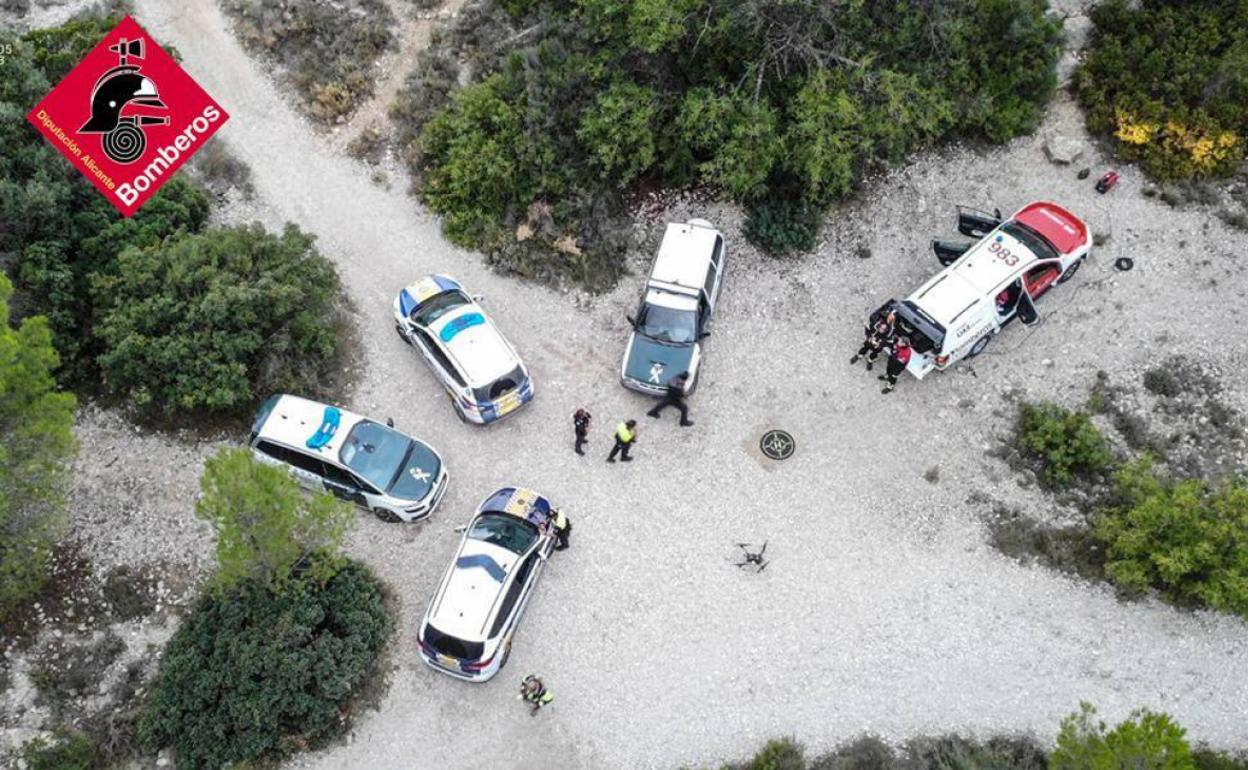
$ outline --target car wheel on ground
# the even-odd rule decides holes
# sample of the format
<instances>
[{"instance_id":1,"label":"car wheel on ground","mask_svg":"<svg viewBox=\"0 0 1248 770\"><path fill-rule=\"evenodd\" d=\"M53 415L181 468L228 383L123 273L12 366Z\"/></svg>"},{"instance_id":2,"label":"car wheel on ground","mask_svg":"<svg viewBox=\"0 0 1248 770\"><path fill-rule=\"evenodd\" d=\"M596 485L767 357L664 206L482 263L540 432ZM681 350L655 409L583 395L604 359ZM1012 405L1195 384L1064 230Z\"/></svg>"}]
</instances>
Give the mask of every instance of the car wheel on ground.
<instances>
[{"instance_id":1,"label":"car wheel on ground","mask_svg":"<svg viewBox=\"0 0 1248 770\"><path fill-rule=\"evenodd\" d=\"M1082 258L1072 263L1062 274L1058 279L1057 283L1061 284L1071 280L1078 271L1085 259Z\"/></svg>"},{"instance_id":2,"label":"car wheel on ground","mask_svg":"<svg viewBox=\"0 0 1248 770\"><path fill-rule=\"evenodd\" d=\"M975 343L967 353L966 358L972 358L981 354L988 345L991 339L991 335L986 335Z\"/></svg>"}]
</instances>

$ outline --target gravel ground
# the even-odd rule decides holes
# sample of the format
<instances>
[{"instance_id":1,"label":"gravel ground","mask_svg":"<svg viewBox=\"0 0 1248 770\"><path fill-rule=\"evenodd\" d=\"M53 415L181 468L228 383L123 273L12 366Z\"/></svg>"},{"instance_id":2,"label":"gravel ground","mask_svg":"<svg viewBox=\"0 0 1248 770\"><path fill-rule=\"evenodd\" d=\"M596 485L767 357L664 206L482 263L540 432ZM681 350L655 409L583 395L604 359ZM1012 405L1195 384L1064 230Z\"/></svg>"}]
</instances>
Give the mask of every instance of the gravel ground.
<instances>
[{"instance_id":1,"label":"gravel ground","mask_svg":"<svg viewBox=\"0 0 1248 770\"><path fill-rule=\"evenodd\" d=\"M138 0L136 16L158 39L181 50L187 70L234 115L221 133L252 170L257 196L229 213L276 226L288 219L317 234L322 250L337 262L358 310L366 372L346 404L430 440L446 456L453 481L440 512L422 526L389 526L363 516L349 548L396 590L402 616L389 693L340 746L292 760L291 768L616 768L665 768L745 755L766 738L789 734L818 750L868 730L890 739L955 730L981 735L1021 731L1051 737L1061 716L1091 699L1111 721L1142 705L1167 710L1197 739L1226 747L1248 745L1248 645L1242 620L1145 601L1123 605L1108 588L1018 564L987 546L972 490L1040 508L1044 499L1018 487L1003 464L986 456L1012 417L1007 392L1077 404L1102 368L1124 382L1171 353L1244 361L1243 336L1226 334L1243 315L1245 236L1196 211L1176 212L1137 193L1144 181L1133 168L1107 197L1090 188L1107 163L1090 143L1076 167L1052 167L1041 152L1044 131L1084 138L1076 109L1060 100L1041 134L994 150L956 149L930 154L871 183L858 201L833 210L819 253L795 261L764 260L745 246L736 209L675 199L660 217L704 216L722 225L731 243L726 287L689 429L642 418L636 463L613 467L602 462L613 421L641 414L649 402L620 388L615 377L639 277L600 298L524 284L488 272L480 257L444 242L435 221L403 193L371 184L367 167L343 157L302 120L231 37L212 0L178 3ZM1005 332L976 363L881 396L875 379L847 366L865 312L892 294L907 292L938 268L926 239L952 231L954 203L1011 210L1037 197L1063 201L1109 238L1077 280L1041 303L1042 326ZM414 631L471 508L489 491L512 481L544 491L576 522L572 549L554 559L531 603L509 667L495 682L473 687L431 672L414 653ZM460 424L422 363L394 335L388 311L394 291L413 278L432 271L449 272L477 291L531 366L539 398L512 420L486 430ZM96 559L181 559L203 566L208 540L187 526L200 460L211 447L130 433L111 416L88 413L80 428L86 447L125 447L119 462L101 470L103 451L85 453L82 490L102 495L77 516ZM557 696L553 708L532 720L514 699L519 678L540 671ZM760 433L771 426L791 430L799 445L791 461L771 465L755 450ZM732 567L733 541L770 542L768 571L752 576ZM597 417L588 458L571 454L570 413L583 404ZM1228 381L1227 402L1244 410L1244 386ZM1132 273L1112 272L1117 255L1136 258ZM1216 326L1194 309L1211 307L1228 317ZM1093 181L1074 179L1082 164L1094 167ZM922 478L933 465L941 468L938 484Z\"/></svg>"}]
</instances>

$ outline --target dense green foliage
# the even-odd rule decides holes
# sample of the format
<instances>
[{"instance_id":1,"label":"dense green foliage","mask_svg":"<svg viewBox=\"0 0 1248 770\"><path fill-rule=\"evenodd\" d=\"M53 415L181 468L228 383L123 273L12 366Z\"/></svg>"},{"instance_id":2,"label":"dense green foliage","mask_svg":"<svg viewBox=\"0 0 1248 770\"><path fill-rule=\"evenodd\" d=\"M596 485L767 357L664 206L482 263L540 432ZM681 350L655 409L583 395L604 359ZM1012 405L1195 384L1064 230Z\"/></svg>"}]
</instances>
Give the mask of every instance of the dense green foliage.
<instances>
[{"instance_id":1,"label":"dense green foliage","mask_svg":"<svg viewBox=\"0 0 1248 770\"><path fill-rule=\"evenodd\" d=\"M1154 588L1178 602L1203 604L1216 609L1248 615L1248 484L1236 479L1217 485L1198 479L1173 481L1160 477L1146 459L1126 465L1115 474L1115 504L1104 509L1095 521L1095 537L1102 542L1107 557L1106 572L1113 581L1136 592Z\"/></svg>"},{"instance_id":2,"label":"dense green foliage","mask_svg":"<svg viewBox=\"0 0 1248 770\"><path fill-rule=\"evenodd\" d=\"M25 744L21 750L26 770L98 770L105 766L103 754L90 738L80 733L57 730L51 739L35 738Z\"/></svg>"},{"instance_id":3,"label":"dense green foliage","mask_svg":"<svg viewBox=\"0 0 1248 770\"><path fill-rule=\"evenodd\" d=\"M88 16L53 29L33 31L19 38L0 32L0 45L13 46L0 79L0 261L14 282L13 316L46 315L61 362L57 379L82 391L107 393L153 411L243 411L257 396L278 389L315 390L337 348L339 283L332 267L311 248L310 238L289 230L278 239L257 229L205 230L210 197L181 174L173 176L132 218L123 218L25 119L25 114L119 19Z\"/></svg>"},{"instance_id":4,"label":"dense green foliage","mask_svg":"<svg viewBox=\"0 0 1248 770\"><path fill-rule=\"evenodd\" d=\"M351 508L326 494L305 495L286 470L258 462L246 448L223 449L206 461L201 483L201 495L196 505L196 515L212 525L216 538L217 569L213 579L218 589L229 589L246 580L278 594L306 583L321 585L341 567L338 549L355 516Z\"/></svg>"},{"instance_id":5,"label":"dense green foliage","mask_svg":"<svg viewBox=\"0 0 1248 770\"><path fill-rule=\"evenodd\" d=\"M1173 180L1232 173L1248 154L1248 4L1238 0L1145 0L1141 3L1109 0L1091 9L1096 31L1076 84L1091 132L1113 137L1122 156L1139 162L1148 173L1160 179Z\"/></svg>"},{"instance_id":6,"label":"dense green foliage","mask_svg":"<svg viewBox=\"0 0 1248 770\"><path fill-rule=\"evenodd\" d=\"M424 124L412 153L425 202L445 217L447 235L460 244L493 249L508 241L535 201L554 208L556 231L587 242L585 201L613 195L645 178L666 185L704 184L756 209L751 234L779 250L809 247L808 214L851 192L867 172L952 137L1001 142L1033 129L1054 86L1060 24L1046 15L1046 0L939 0L922 4L864 1L830 3L817 0L549 0L504 2L517 34L490 33L515 42L511 51L480 57L479 80L457 91L429 120L429 106L450 88L445 67L430 65L411 79L395 113L401 122Z\"/></svg>"},{"instance_id":7,"label":"dense green foliage","mask_svg":"<svg viewBox=\"0 0 1248 770\"><path fill-rule=\"evenodd\" d=\"M383 52L395 48L397 20L384 0L342 0L330 3L319 0L223 0L222 7L235 21L235 32L247 49L265 54L281 64L287 77L314 117L330 122L346 117L373 93L377 71L374 65Z\"/></svg>"},{"instance_id":8,"label":"dense green foliage","mask_svg":"<svg viewBox=\"0 0 1248 770\"><path fill-rule=\"evenodd\" d=\"M873 736L864 736L808 760L801 745L788 738L768 742L754 757L743 762L723 765L723 770L1246 770L1248 761L1204 748L1190 749L1184 730L1165 714L1141 710L1112 728L1095 719L1095 709L1084 702L1079 711L1063 719L1055 750L1050 755L1034 741L1023 737L996 737L981 743L954 735L912 738L897 750Z\"/></svg>"},{"instance_id":9,"label":"dense green foliage","mask_svg":"<svg viewBox=\"0 0 1248 770\"><path fill-rule=\"evenodd\" d=\"M6 278L0 274L0 619L37 593L48 580L50 550L61 533L69 476L69 465L77 447L72 432L75 398L59 391L52 373L58 362L46 319L39 317L26 317L16 329L11 325L8 301L13 288Z\"/></svg>"},{"instance_id":10,"label":"dense green foliage","mask_svg":"<svg viewBox=\"0 0 1248 770\"><path fill-rule=\"evenodd\" d=\"M1099 472L1110 466L1114 459L1105 438L1092 422L1088 414L1081 412L1072 412L1055 404L1047 403L1023 404L1020 409L1017 428L1017 440L1019 447L1041 461L1044 478L1052 484L1067 484L1077 476Z\"/></svg>"},{"instance_id":11,"label":"dense green foliage","mask_svg":"<svg viewBox=\"0 0 1248 770\"><path fill-rule=\"evenodd\" d=\"M339 282L334 267L313 248L313 239L290 224L279 238L254 225L211 231L175 239L149 249L128 248L116 258L116 272L96 277L93 289L102 312L96 331L106 350L98 357L107 387L135 404L165 410L240 410L271 391L313 391L337 353Z\"/></svg>"},{"instance_id":12,"label":"dense green foliage","mask_svg":"<svg viewBox=\"0 0 1248 770\"><path fill-rule=\"evenodd\" d=\"M16 316L35 314L48 316L63 366L61 381L79 386L95 379L94 360L99 348L91 333L96 314L90 291L93 276L114 270L117 251L127 246L151 246L180 230L194 231L203 226L208 212L207 196L179 176L172 179L133 217L125 220L60 153L25 121L26 112L42 98L119 19L87 17L56 28L31 32L20 38L0 32L0 45L13 46L0 79L0 263L5 265L18 291L14 307Z\"/></svg>"},{"instance_id":13,"label":"dense green foliage","mask_svg":"<svg viewBox=\"0 0 1248 770\"><path fill-rule=\"evenodd\" d=\"M147 709L140 723L140 739L151 752L169 745L176 751L178 767L187 770L217 770L225 766L281 755L337 735L345 728L344 714L356 692L372 672L376 658L393 631L380 586L363 567L349 563L319 589L309 585L277 595L247 580L226 593L205 595L186 618L164 652Z\"/></svg>"},{"instance_id":14,"label":"dense green foliage","mask_svg":"<svg viewBox=\"0 0 1248 770\"><path fill-rule=\"evenodd\" d=\"M781 255L793 252L809 251L814 248L822 218L822 212L819 207L802 200L778 200L760 202L752 207L745 225L746 234L749 239L772 254Z\"/></svg>"},{"instance_id":15,"label":"dense green foliage","mask_svg":"<svg viewBox=\"0 0 1248 770\"><path fill-rule=\"evenodd\" d=\"M1049 770L1195 770L1185 731L1166 714L1141 710L1111 729L1103 722L1095 719L1096 709L1084 702L1080 711L1064 718L1057 740L1057 746L1050 758Z\"/></svg>"}]
</instances>

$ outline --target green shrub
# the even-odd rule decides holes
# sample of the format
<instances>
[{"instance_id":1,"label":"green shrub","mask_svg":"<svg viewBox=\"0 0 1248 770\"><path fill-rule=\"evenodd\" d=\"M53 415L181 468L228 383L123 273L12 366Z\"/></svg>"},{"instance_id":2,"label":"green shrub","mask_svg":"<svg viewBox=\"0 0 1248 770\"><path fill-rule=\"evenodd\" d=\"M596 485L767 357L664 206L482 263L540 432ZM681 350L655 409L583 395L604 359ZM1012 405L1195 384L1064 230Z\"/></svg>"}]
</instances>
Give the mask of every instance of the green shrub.
<instances>
[{"instance_id":1,"label":"green shrub","mask_svg":"<svg viewBox=\"0 0 1248 770\"><path fill-rule=\"evenodd\" d=\"M270 392L317 390L338 351L337 321L342 299L336 269L313 248L313 239L290 224L279 238L255 225L210 231L173 240L149 249L128 248L118 256L116 272L96 277L93 288L97 306L103 308L96 331L104 346L98 359L107 389L137 406L169 412L196 410L239 412Z\"/></svg>"},{"instance_id":2,"label":"green shrub","mask_svg":"<svg viewBox=\"0 0 1248 770\"><path fill-rule=\"evenodd\" d=\"M628 81L622 80L614 83L598 95L590 109L584 113L577 133L600 168L603 176L621 186L627 185L654 163L656 156L654 125L658 114L657 97L653 89Z\"/></svg>"},{"instance_id":3,"label":"green shrub","mask_svg":"<svg viewBox=\"0 0 1248 770\"><path fill-rule=\"evenodd\" d=\"M26 743L22 749L22 755L27 770L99 770L105 766L104 755L89 737L79 733L58 729L51 740L36 738Z\"/></svg>"},{"instance_id":4,"label":"green shrub","mask_svg":"<svg viewBox=\"0 0 1248 770\"><path fill-rule=\"evenodd\" d=\"M380 586L364 567L350 563L318 590L312 587L276 595L248 581L226 594L204 596L183 622L165 650L138 733L148 751L172 746L183 770L216 770L224 766L278 757L342 733L353 697L373 672L378 655L393 631Z\"/></svg>"},{"instance_id":5,"label":"green shrub","mask_svg":"<svg viewBox=\"0 0 1248 770\"><path fill-rule=\"evenodd\" d=\"M346 0L330 3L313 0L287 0L277 3L260 0L224 0L221 7L235 20L235 31L246 48L266 55L282 65L287 77L303 99L310 114L323 121L332 122L346 117L374 92L376 78L375 62L386 52L396 47L397 20L384 0Z\"/></svg>"},{"instance_id":6,"label":"green shrub","mask_svg":"<svg viewBox=\"0 0 1248 770\"><path fill-rule=\"evenodd\" d=\"M1067 484L1077 476L1097 473L1109 467L1114 460L1107 441L1085 412L1073 412L1048 402L1037 404L1025 404L1021 405L1017 428L1018 447L1042 461L1044 479L1054 484Z\"/></svg>"},{"instance_id":7,"label":"green shrub","mask_svg":"<svg viewBox=\"0 0 1248 770\"><path fill-rule=\"evenodd\" d=\"M805 200L771 199L756 203L751 207L745 225L745 236L753 243L771 254L782 255L797 252L806 252L814 249L822 220L822 214L820 208Z\"/></svg>"},{"instance_id":8,"label":"green shrub","mask_svg":"<svg viewBox=\"0 0 1248 770\"><path fill-rule=\"evenodd\" d=\"M48 580L51 547L62 534L70 465L77 448L72 432L75 398L57 390L53 372L58 362L46 319L39 317L26 318L17 328L11 326L8 301L13 289L7 279L0 274L0 621L39 592Z\"/></svg>"},{"instance_id":9,"label":"green shrub","mask_svg":"<svg viewBox=\"0 0 1248 770\"><path fill-rule=\"evenodd\" d=\"M776 740L771 740L749 761L735 765L725 766L724 770L804 770L806 766L803 747L791 738L784 738Z\"/></svg>"},{"instance_id":10,"label":"green shrub","mask_svg":"<svg viewBox=\"0 0 1248 770\"><path fill-rule=\"evenodd\" d=\"M1180 0L1146 0L1142 3L1112 0L1094 6L1090 14L1096 29L1075 84L1091 132L1113 138L1122 157L1139 162L1148 174L1164 181L1231 174L1248 155L1248 5L1238 0L1213 0L1197 3Z\"/></svg>"},{"instance_id":11,"label":"green shrub","mask_svg":"<svg viewBox=\"0 0 1248 770\"><path fill-rule=\"evenodd\" d=\"M128 246L148 247L180 231L196 231L205 223L209 203L203 192L177 174L133 217L125 220L53 146L27 124L22 116L40 99L120 20L115 17L86 17L52 29L33 31L20 38L0 32L0 45L13 46L13 55L5 62L5 77L0 79L0 264L4 264L15 285L14 314L18 317L35 314L47 316L62 363L57 377L65 384L86 387L99 379L93 360L98 351L91 332L96 312L89 292L93 275L113 270L117 251Z\"/></svg>"},{"instance_id":12,"label":"green shrub","mask_svg":"<svg viewBox=\"0 0 1248 770\"><path fill-rule=\"evenodd\" d=\"M1082 703L1080 712L1070 715L1063 720L1056 747L1050 758L1049 770L1124 770L1128 768L1143 770L1194 770L1194 765L1184 730L1166 714L1140 710L1111 730L1104 722L1095 720L1096 709L1087 703Z\"/></svg>"},{"instance_id":13,"label":"green shrub","mask_svg":"<svg viewBox=\"0 0 1248 770\"><path fill-rule=\"evenodd\" d=\"M324 492L306 497L287 470L258 462L247 448L223 449L206 461L201 483L201 495L196 504L196 515L212 525L216 538L217 569L213 577L217 589L228 589L246 580L277 594L306 582L320 585L341 567L338 552L346 532L354 522L354 511Z\"/></svg>"},{"instance_id":14,"label":"green shrub","mask_svg":"<svg viewBox=\"0 0 1248 770\"><path fill-rule=\"evenodd\" d=\"M784 201L803 200L818 207L851 193L867 172L950 138L1004 141L1034 128L1055 85L1054 67L1059 50L1060 22L1048 15L1046 0L954 0L938 3L756 2L752 0L579 0L574 3L494 0L476 8L451 32L452 43L421 59L394 111L424 201L443 216L447 235L464 245L502 251L534 203L563 212L556 229L584 236L583 220L597 210L583 201L607 196L618 209L626 199L610 195L643 179L675 187L699 182L760 211L793 209ZM784 216L759 216L758 243L791 249L805 237L768 237L766 220L803 221L790 210ZM448 62L467 60L475 79L442 104L453 83ZM592 240L579 240L581 250L594 251ZM567 260L551 253L554 265Z\"/></svg>"},{"instance_id":15,"label":"green shrub","mask_svg":"<svg viewBox=\"0 0 1248 770\"><path fill-rule=\"evenodd\" d=\"M1218 752L1205 748L1192 751L1192 757L1197 770L1248 770L1248 755L1232 756L1222 752Z\"/></svg>"},{"instance_id":16,"label":"green shrub","mask_svg":"<svg viewBox=\"0 0 1248 770\"><path fill-rule=\"evenodd\" d=\"M1125 465L1115 475L1115 504L1102 511L1095 522L1095 535L1105 548L1107 558L1106 571L1113 581L1135 592L1155 588L1174 601L1199 603L1217 609L1248 616L1248 516L1248 484L1236 479L1217 486L1195 478L1174 482L1158 476L1147 459Z\"/></svg>"}]
</instances>

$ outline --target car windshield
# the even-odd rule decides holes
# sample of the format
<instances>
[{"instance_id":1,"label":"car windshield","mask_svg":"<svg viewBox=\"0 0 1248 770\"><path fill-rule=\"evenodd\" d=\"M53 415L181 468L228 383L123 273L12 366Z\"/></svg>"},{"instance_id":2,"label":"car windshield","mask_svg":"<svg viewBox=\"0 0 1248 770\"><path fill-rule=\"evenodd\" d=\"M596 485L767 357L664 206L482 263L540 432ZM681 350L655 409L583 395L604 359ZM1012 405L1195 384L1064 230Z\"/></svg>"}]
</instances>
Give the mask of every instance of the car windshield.
<instances>
[{"instance_id":1,"label":"car windshield","mask_svg":"<svg viewBox=\"0 0 1248 770\"><path fill-rule=\"evenodd\" d=\"M1024 244L1041 260L1050 259L1056 259L1059 255L1056 249L1044 236L1024 223L1016 221L1011 221L1002 226L1002 230Z\"/></svg>"},{"instance_id":2,"label":"car windshield","mask_svg":"<svg viewBox=\"0 0 1248 770\"><path fill-rule=\"evenodd\" d=\"M389 490L405 465L407 457L413 446L413 441L395 430L371 421L365 420L355 425L344 442L340 452L340 461L349 468L379 489Z\"/></svg>"},{"instance_id":3,"label":"car windshield","mask_svg":"<svg viewBox=\"0 0 1248 770\"><path fill-rule=\"evenodd\" d=\"M652 304L646 304L639 320L639 331L646 336L659 341L680 344L687 344L695 341L697 334L696 313L692 310L678 310Z\"/></svg>"},{"instance_id":4,"label":"car windshield","mask_svg":"<svg viewBox=\"0 0 1248 770\"><path fill-rule=\"evenodd\" d=\"M448 291L432 298L421 304L412 314L412 320L421 325L427 327L454 308L470 303L469 298L459 291Z\"/></svg>"},{"instance_id":5,"label":"car windshield","mask_svg":"<svg viewBox=\"0 0 1248 770\"><path fill-rule=\"evenodd\" d=\"M524 554L537 538L536 528L528 522L507 514L497 513L484 513L475 520L468 534L469 538L496 545L516 554Z\"/></svg>"}]
</instances>

